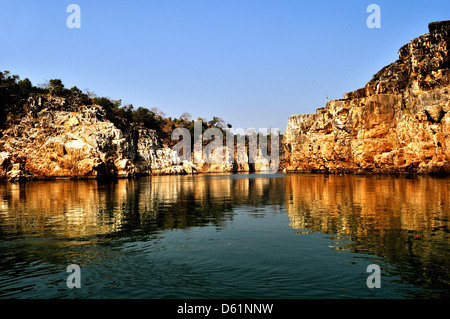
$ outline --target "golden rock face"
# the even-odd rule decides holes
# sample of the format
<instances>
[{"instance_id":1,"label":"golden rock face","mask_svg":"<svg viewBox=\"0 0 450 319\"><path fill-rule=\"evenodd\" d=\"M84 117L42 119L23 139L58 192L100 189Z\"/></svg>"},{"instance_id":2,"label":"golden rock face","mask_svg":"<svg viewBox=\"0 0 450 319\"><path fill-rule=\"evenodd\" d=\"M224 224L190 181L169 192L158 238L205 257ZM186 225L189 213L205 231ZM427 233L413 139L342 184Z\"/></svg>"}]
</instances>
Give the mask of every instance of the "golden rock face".
<instances>
[{"instance_id":1,"label":"golden rock face","mask_svg":"<svg viewBox=\"0 0 450 319\"><path fill-rule=\"evenodd\" d=\"M308 172L355 173L450 173L449 157L450 153L450 138L448 134L450 122L450 59L448 51L450 40L450 21L429 24L430 33L420 36L401 48L399 52L399 59L381 70L361 89L344 94L344 99L329 101L325 108L319 108L315 114L305 115L294 115L289 118L284 138L287 166L286 171Z\"/></svg>"},{"instance_id":2,"label":"golden rock face","mask_svg":"<svg viewBox=\"0 0 450 319\"><path fill-rule=\"evenodd\" d=\"M42 179L80 179L110 177L123 177L155 175L178 175L202 173L219 173L264 171L274 166L266 160L267 156L263 156L260 147L255 155L255 163L250 161L249 147L244 145L242 153L237 151L237 144L232 147L223 146L223 156L216 162L196 161L193 155L190 160L183 160L175 149L171 148L162 141L155 130L133 124L127 126L115 124L108 119L102 106L94 105L78 105L66 99L32 93L23 106L24 111L19 120L0 131L0 181L18 181ZM277 149L281 143L277 142Z\"/></svg>"},{"instance_id":3,"label":"golden rock face","mask_svg":"<svg viewBox=\"0 0 450 319\"><path fill-rule=\"evenodd\" d=\"M195 171L195 165L187 163L180 164L174 151L164 147L153 130L137 127L130 127L126 130L119 129L115 124L107 120L102 107L95 105L67 105L66 101L48 96L32 95L24 106L30 111L21 118L19 122L1 132L0 143L0 180L15 181L34 179L75 178L96 178L100 176L119 176L146 175L158 173L177 173L182 174Z\"/></svg>"}]
</instances>

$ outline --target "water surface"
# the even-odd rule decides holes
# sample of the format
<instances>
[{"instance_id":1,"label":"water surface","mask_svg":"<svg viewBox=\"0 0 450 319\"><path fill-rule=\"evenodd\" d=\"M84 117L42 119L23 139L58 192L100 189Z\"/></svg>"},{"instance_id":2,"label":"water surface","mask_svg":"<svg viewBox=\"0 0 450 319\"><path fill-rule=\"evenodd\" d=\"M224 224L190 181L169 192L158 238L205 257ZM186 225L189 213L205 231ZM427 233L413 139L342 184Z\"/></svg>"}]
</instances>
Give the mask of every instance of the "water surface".
<instances>
[{"instance_id":1,"label":"water surface","mask_svg":"<svg viewBox=\"0 0 450 319\"><path fill-rule=\"evenodd\" d=\"M105 182L91 181L63 181L0 185L0 298L208 298L212 299L239 298L450 298L450 235L449 178L374 176L226 174L225 175L159 176ZM81 270L81 288L68 289L66 266L77 263ZM381 287L369 289L366 282L368 275L367 266L377 264L381 270Z\"/></svg>"}]
</instances>

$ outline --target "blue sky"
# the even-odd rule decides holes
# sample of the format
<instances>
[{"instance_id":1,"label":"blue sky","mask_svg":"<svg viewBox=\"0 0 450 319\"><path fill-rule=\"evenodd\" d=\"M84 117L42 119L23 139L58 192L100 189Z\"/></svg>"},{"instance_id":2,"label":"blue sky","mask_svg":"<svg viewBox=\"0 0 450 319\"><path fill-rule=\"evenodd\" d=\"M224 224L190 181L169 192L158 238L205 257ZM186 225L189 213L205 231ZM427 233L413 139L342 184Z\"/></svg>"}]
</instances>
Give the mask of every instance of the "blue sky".
<instances>
[{"instance_id":1,"label":"blue sky","mask_svg":"<svg viewBox=\"0 0 450 319\"><path fill-rule=\"evenodd\" d=\"M380 68L398 59L398 49L412 39L428 32L428 22L450 19L450 1L401 1L355 0L351 1L223 0L164 0L157 1L93 0L16 0L12 1L0 0L0 68L30 79L35 85L59 77L67 87L76 86L82 90L89 89L98 95L118 99L135 107L157 107L173 118L178 117L184 112L189 112L194 118L201 117L209 119L216 115L237 128L278 128L284 132L289 115L293 114L312 113L319 107L324 107L327 99L341 98L342 94L363 87ZM381 11L381 29L369 29L366 24L368 4L379 4ZM67 6L73 2L81 7L81 29L67 28Z\"/></svg>"}]
</instances>

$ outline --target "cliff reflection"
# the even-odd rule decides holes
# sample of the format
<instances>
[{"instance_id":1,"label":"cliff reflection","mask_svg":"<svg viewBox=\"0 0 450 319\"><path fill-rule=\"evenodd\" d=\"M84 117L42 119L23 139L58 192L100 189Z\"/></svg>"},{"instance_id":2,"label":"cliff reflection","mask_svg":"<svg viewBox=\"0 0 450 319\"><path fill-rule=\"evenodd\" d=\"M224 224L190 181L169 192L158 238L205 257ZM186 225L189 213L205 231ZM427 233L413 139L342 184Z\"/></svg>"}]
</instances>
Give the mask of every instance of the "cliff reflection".
<instances>
[{"instance_id":1,"label":"cliff reflection","mask_svg":"<svg viewBox=\"0 0 450 319\"><path fill-rule=\"evenodd\" d=\"M214 250L229 242L231 235L234 241L245 245L226 245L229 270L244 265L243 277L247 276L254 267L250 258L242 265L241 260L248 252L271 261L266 268L269 281L278 268L282 283L294 289L298 287L298 282L289 280L297 275L296 259L313 272L329 261L321 255L336 254L328 246L347 263L368 259L383 263L382 271L389 271L406 282L422 288L450 290L450 234L449 179L425 177L406 178L384 176L286 175L235 174L231 175L155 176L131 180L119 180L106 182L86 181L37 182L21 184L0 184L0 290L15 292L15 283L38 270L46 274L54 272L53 265L60 267L64 276L64 267L73 262L95 271L88 273L95 285L102 285L104 276L110 276L107 284L120 282L110 272L111 267L127 278L120 278L124 285L147 278L148 272L160 282L161 275L177 279L179 275L194 274L196 281L202 279L203 272L214 265L222 269L222 260L212 260L221 254ZM205 227L188 233L200 236L185 247L185 232L165 230ZM311 264L304 257L310 254L310 247L323 248L327 252L317 251L318 259ZM249 232L238 223L249 223L248 215L252 218L262 217L267 219L249 219L264 228L255 227ZM283 253L279 255L270 250L264 250L264 244L273 240ZM311 241L302 241L308 232L318 232L319 236L310 236ZM235 217L232 227L226 228ZM321 278L316 272L312 278ZM307 253L302 250L308 244Z\"/></svg>"},{"instance_id":2,"label":"cliff reflection","mask_svg":"<svg viewBox=\"0 0 450 319\"><path fill-rule=\"evenodd\" d=\"M279 178L260 178L256 175L228 175L200 176L156 176L134 180L120 180L103 183L91 180L81 181L40 182L21 184L0 184L0 237L6 238L31 236L79 238L100 235L110 235L139 229L147 231L162 229L183 228L195 226L213 225L220 226L233 217L231 213L234 206L247 205L255 207L264 206L267 202L282 204L284 200L284 194L278 190L284 182Z\"/></svg>"},{"instance_id":3,"label":"cliff reflection","mask_svg":"<svg viewBox=\"0 0 450 319\"><path fill-rule=\"evenodd\" d=\"M331 248L359 253L375 254L384 258L402 269L410 269L401 275L409 282L428 287L449 289L450 285L450 267L447 263L450 259L450 180L446 178L418 177L413 178L381 176L293 175L286 179L286 209L291 221L290 225L300 233L318 231L329 235L334 242Z\"/></svg>"},{"instance_id":4,"label":"cliff reflection","mask_svg":"<svg viewBox=\"0 0 450 319\"><path fill-rule=\"evenodd\" d=\"M286 193L287 199L286 204L292 227L296 229L310 229L323 232L358 237L370 237L371 233L375 231L384 236L392 230L403 230L425 234L430 234L440 229L449 230L450 204L450 180L426 177L404 178L381 176L356 176L318 175L312 176L304 175L302 176L291 176L287 180Z\"/></svg>"}]
</instances>

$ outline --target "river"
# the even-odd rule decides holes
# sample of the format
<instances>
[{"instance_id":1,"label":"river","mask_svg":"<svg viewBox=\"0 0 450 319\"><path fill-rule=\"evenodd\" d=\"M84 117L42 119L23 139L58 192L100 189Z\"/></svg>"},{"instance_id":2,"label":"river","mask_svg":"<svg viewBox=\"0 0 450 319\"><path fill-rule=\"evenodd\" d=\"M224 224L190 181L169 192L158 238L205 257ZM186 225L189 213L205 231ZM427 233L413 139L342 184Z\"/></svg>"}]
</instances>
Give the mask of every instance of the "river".
<instances>
[{"instance_id":1,"label":"river","mask_svg":"<svg viewBox=\"0 0 450 319\"><path fill-rule=\"evenodd\" d=\"M213 175L157 176L107 181L86 180L78 181L49 181L0 184L0 298L30 298L183 299L190 298L219 299L242 298L304 299L389 298L450 298L450 178L420 176L416 177L300 174L221 174ZM80 268L75 273L67 270L68 265L76 265ZM79 285L70 289L68 277ZM378 267L379 273L373 272L369 265Z\"/></svg>"}]
</instances>

